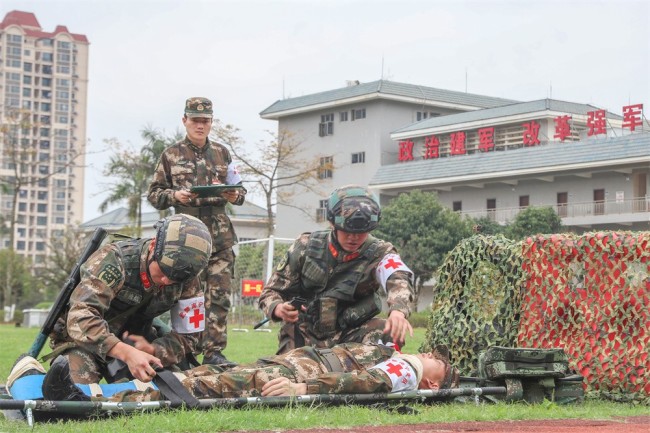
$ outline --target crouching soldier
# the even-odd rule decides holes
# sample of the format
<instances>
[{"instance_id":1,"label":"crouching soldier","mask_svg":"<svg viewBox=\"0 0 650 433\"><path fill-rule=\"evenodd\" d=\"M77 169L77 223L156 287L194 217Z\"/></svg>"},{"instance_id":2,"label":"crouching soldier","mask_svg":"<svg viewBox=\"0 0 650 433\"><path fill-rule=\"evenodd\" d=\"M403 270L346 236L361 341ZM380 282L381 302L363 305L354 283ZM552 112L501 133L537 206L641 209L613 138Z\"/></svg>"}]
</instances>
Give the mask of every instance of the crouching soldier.
<instances>
[{"instance_id":1,"label":"crouching soldier","mask_svg":"<svg viewBox=\"0 0 650 433\"><path fill-rule=\"evenodd\" d=\"M156 223L156 238L127 240L108 244L97 251L82 265L80 282L72 292L67 310L58 320L50 337L52 353L47 359L52 359L59 355L70 364L70 377L79 384L98 383L103 377L110 383L114 378L108 368L112 359L125 363L131 378L149 382L155 374L155 368L169 367L183 361L187 355L195 352L205 321L204 295L197 276L206 266L211 252L211 236L206 226L199 219L186 215L173 215ZM169 311L172 319L172 331L164 335L157 335L152 325L154 317Z\"/></svg>"},{"instance_id":2,"label":"crouching soldier","mask_svg":"<svg viewBox=\"0 0 650 433\"><path fill-rule=\"evenodd\" d=\"M443 389L457 387L459 382L459 371L450 364L446 347L442 346L431 352L414 355L402 354L390 346L347 343L327 349L308 347L297 348L285 354L259 359L256 364L238 366L224 371L219 366L205 365L173 375L180 381L176 385L196 399L317 394L355 394L386 393L422 389ZM49 400L67 400L90 401L91 397L74 384L66 358L60 357L53 364L43 382L43 396ZM91 400L128 401L154 401L171 398L151 385L145 390L147 384L122 384L129 390L119 392L108 398L93 396Z\"/></svg>"}]
</instances>

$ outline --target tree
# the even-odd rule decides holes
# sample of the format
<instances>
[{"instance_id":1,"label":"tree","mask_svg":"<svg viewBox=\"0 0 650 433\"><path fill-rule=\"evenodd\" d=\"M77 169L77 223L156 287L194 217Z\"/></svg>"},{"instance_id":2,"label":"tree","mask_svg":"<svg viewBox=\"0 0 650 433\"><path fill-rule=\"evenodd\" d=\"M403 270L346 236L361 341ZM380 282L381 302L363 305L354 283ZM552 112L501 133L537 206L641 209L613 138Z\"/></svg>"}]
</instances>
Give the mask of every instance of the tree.
<instances>
[{"instance_id":1,"label":"tree","mask_svg":"<svg viewBox=\"0 0 650 433\"><path fill-rule=\"evenodd\" d=\"M31 261L27 258L20 255L11 249L4 249L0 251L0 280L6 285L5 289L0 294L4 306L9 306L16 303L17 308L24 308L35 305L43 299L40 282L34 278L31 273ZM5 298L9 295L9 301Z\"/></svg>"},{"instance_id":2,"label":"tree","mask_svg":"<svg viewBox=\"0 0 650 433\"><path fill-rule=\"evenodd\" d=\"M307 160L300 158L304 143L298 140L294 134L285 130L280 130L277 134L268 131L272 138L269 142L259 142L256 147L259 158L255 157L245 148L245 144L239 136L239 130L231 125L224 125L216 119L213 125L213 133L219 142L225 145L230 151L234 159L239 165L239 170L245 183L253 185L250 190L261 192L264 196L266 201L267 219L267 234L272 235L275 227L273 210L278 202L291 207L292 188L298 186L313 191L317 183L318 173L325 168L332 168L321 166L319 159Z\"/></svg>"},{"instance_id":3,"label":"tree","mask_svg":"<svg viewBox=\"0 0 650 433\"><path fill-rule=\"evenodd\" d=\"M149 185L159 159L165 148L180 140L183 136L181 132L177 130L173 135L165 136L163 132L147 124L141 132L141 136L147 142L140 150L130 149L123 149L123 145L115 138L104 140L106 144L113 148L114 152L104 170L104 175L117 179L108 185L110 194L100 205L99 210L104 213L109 205L127 201L128 216L134 225L134 236L140 236L142 232L141 228L142 220L142 203L147 194ZM169 210L161 211L161 217L168 216Z\"/></svg>"},{"instance_id":4,"label":"tree","mask_svg":"<svg viewBox=\"0 0 650 433\"><path fill-rule=\"evenodd\" d=\"M512 239L517 240L524 239L525 237L537 234L548 234L561 232L563 228L561 219L552 207L548 206L544 207L529 207L519 212L514 220L506 229L506 235Z\"/></svg>"},{"instance_id":5,"label":"tree","mask_svg":"<svg viewBox=\"0 0 650 433\"><path fill-rule=\"evenodd\" d=\"M45 290L44 299L53 301L58 293L67 281L73 268L79 260L87 244L88 238L71 226L64 231L54 234L48 243L49 253L47 257L46 267L38 273L45 285Z\"/></svg>"},{"instance_id":6,"label":"tree","mask_svg":"<svg viewBox=\"0 0 650 433\"><path fill-rule=\"evenodd\" d=\"M51 126L47 124L41 124L31 119L37 118L31 111L9 107L5 111L5 123L0 125L0 135L2 151L3 165L8 169L0 171L0 187L2 194L12 195L10 214L3 217L3 222L9 226L4 232L9 234L8 248L12 251L14 247L17 218L18 199L26 187L39 184L47 184L55 175L64 174L77 167L76 160L85 153L84 146L78 147L71 143L63 149L58 147L42 149L38 140L34 138L40 127ZM11 295L17 291L12 291L11 286L13 279L11 266L18 263L14 260L8 260L5 275L3 293L0 304L0 308L12 304L16 299Z\"/></svg>"},{"instance_id":7,"label":"tree","mask_svg":"<svg viewBox=\"0 0 650 433\"><path fill-rule=\"evenodd\" d=\"M462 220L459 214L447 208L440 203L435 193L424 192L417 190L408 193L401 194L382 209L382 219L375 235L394 244L405 263L414 272L414 284L415 294L414 305L417 310L418 299L424 283L432 277L434 272L443 262L445 255L454 248L459 241L471 235L472 220Z\"/></svg>"},{"instance_id":8,"label":"tree","mask_svg":"<svg viewBox=\"0 0 650 433\"><path fill-rule=\"evenodd\" d=\"M503 226L498 223L489 217L484 216L479 218L474 219L475 232L487 235L492 235L503 234L507 226Z\"/></svg>"}]
</instances>

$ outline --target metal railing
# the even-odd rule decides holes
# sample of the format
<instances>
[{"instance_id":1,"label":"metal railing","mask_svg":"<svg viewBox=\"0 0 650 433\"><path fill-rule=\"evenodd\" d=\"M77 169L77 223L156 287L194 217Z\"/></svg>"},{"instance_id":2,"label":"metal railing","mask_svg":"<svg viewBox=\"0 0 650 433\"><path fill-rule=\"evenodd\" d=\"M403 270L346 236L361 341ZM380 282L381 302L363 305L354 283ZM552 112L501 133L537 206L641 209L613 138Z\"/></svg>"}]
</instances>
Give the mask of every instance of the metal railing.
<instances>
[{"instance_id":1,"label":"metal railing","mask_svg":"<svg viewBox=\"0 0 650 433\"><path fill-rule=\"evenodd\" d=\"M637 213L645 213L650 212L650 200L644 197L624 200L598 201L545 205L534 205L537 206L551 206L561 218L573 218L628 214ZM501 223L511 222L525 207L514 207L512 208L504 208L461 211L461 215L476 218L487 217L492 220Z\"/></svg>"}]
</instances>

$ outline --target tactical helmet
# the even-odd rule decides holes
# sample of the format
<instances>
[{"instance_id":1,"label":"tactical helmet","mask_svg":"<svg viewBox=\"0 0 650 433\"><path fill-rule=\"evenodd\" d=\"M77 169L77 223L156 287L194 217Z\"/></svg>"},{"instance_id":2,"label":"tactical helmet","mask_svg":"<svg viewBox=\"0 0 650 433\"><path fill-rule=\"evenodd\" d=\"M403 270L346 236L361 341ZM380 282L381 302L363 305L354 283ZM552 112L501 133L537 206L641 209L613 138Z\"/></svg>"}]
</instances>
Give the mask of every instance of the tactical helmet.
<instances>
[{"instance_id":1,"label":"tactical helmet","mask_svg":"<svg viewBox=\"0 0 650 433\"><path fill-rule=\"evenodd\" d=\"M374 195L366 188L356 185L347 185L334 190L331 194L328 202L327 213L327 220L332 223L335 228L350 233L365 233L374 230L377 226L381 217L381 213L380 206Z\"/></svg>"},{"instance_id":2,"label":"tactical helmet","mask_svg":"<svg viewBox=\"0 0 650 433\"><path fill-rule=\"evenodd\" d=\"M176 214L158 221L154 227L156 231L156 241L153 258L157 262L165 276L176 282L184 282L197 276L207 265L212 249L212 240L209 230L202 221L192 216L183 214Z\"/></svg>"}]
</instances>

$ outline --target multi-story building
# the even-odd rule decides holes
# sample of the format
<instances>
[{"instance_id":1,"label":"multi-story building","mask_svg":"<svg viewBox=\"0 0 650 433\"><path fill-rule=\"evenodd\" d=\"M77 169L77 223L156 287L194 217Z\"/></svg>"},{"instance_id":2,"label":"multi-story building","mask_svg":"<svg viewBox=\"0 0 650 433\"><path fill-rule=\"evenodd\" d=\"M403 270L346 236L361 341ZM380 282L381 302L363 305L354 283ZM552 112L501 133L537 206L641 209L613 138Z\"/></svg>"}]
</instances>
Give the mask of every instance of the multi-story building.
<instances>
[{"instance_id":1,"label":"multi-story building","mask_svg":"<svg viewBox=\"0 0 650 433\"><path fill-rule=\"evenodd\" d=\"M568 229L578 231L601 229L624 230L650 230L650 125L643 115L643 104L635 103L621 108L623 117L589 105L546 99L425 120L395 131L390 135L400 150L399 162L379 167L369 185L381 193L384 203L399 193L416 189L436 192L443 204L457 212L474 217L486 217L502 224L512 221L520 210L530 206L552 206Z\"/></svg>"},{"instance_id":2,"label":"multi-story building","mask_svg":"<svg viewBox=\"0 0 650 433\"><path fill-rule=\"evenodd\" d=\"M326 226L325 211L328 195L335 188L349 183L368 184L380 166L397 162L399 154L395 143L391 138L390 133L420 120L511 104L518 101L381 80L367 83L349 82L348 87L277 101L260 113L262 118L278 120L278 130L290 132L295 140L301 143L301 152L298 158L305 160L319 159L324 169L318 173L319 183L313 190L297 187L290 194L291 203L278 203L275 236L294 237L302 232L315 230L318 225Z\"/></svg>"},{"instance_id":3,"label":"multi-story building","mask_svg":"<svg viewBox=\"0 0 650 433\"><path fill-rule=\"evenodd\" d=\"M500 223L511 221L526 206L553 206L561 217L564 225L575 231L598 228L650 230L650 127L643 114L643 104L635 103L622 108L622 116L588 105L548 99L522 102L383 81L362 84L355 82L344 88L278 101L260 113L263 118L278 120L279 131L290 131L303 142L303 159L320 159L324 169L318 173L318 185L312 190L302 189L291 195L291 203L277 205L276 236L290 237L325 226L325 211L328 194L333 188L349 183L368 184L379 196L384 205L399 193L416 189L437 192L442 203L454 210L473 217L488 217Z\"/></svg>"},{"instance_id":4,"label":"multi-story building","mask_svg":"<svg viewBox=\"0 0 650 433\"><path fill-rule=\"evenodd\" d=\"M11 10L0 24L0 123L4 126L0 144L0 177L10 190L2 193L0 199L0 211L7 221L15 207L14 250L31 258L36 267L44 262L49 240L68 225L77 224L83 220L84 168L84 157L86 141L86 110L88 79L88 55L89 43L85 35L71 33L64 25L59 25L52 32L44 31L33 13ZM6 233L0 240L0 247L7 248L11 239ZM12 188L20 193L14 206ZM17 155L21 162L17 165L10 155Z\"/></svg>"}]
</instances>

